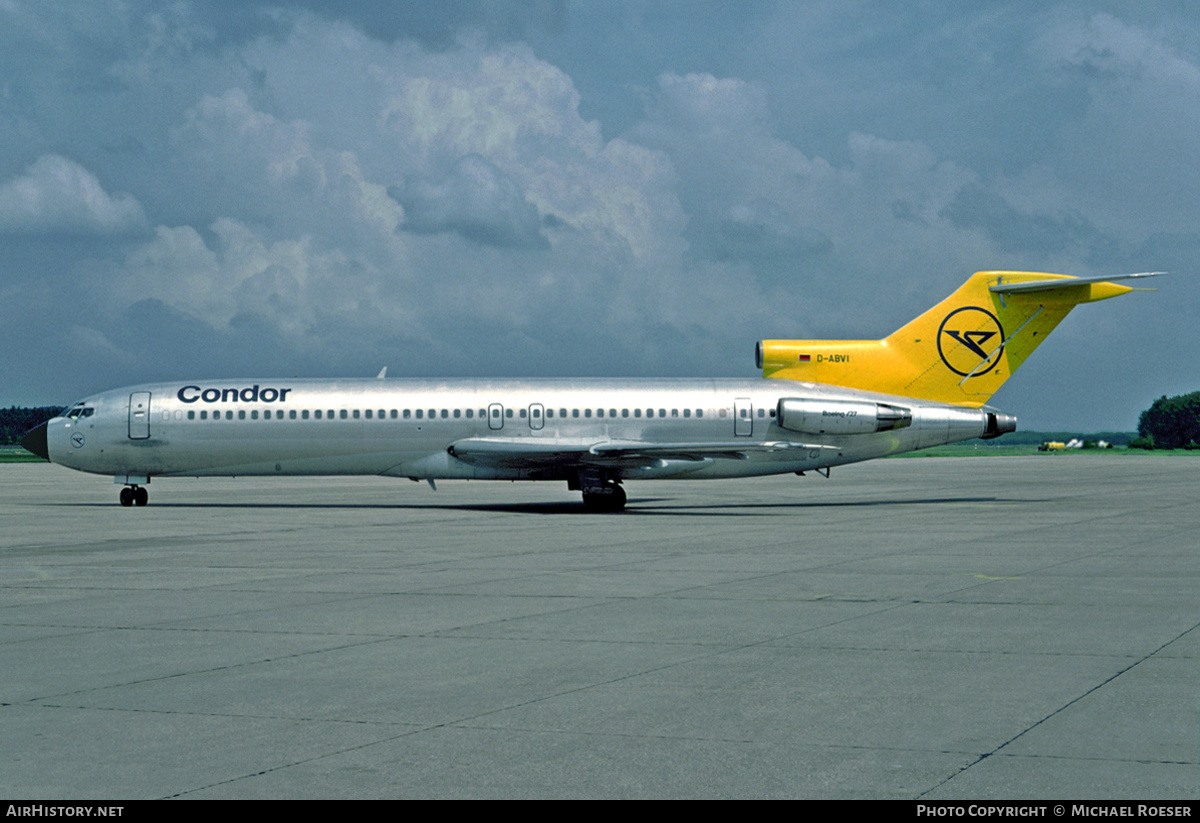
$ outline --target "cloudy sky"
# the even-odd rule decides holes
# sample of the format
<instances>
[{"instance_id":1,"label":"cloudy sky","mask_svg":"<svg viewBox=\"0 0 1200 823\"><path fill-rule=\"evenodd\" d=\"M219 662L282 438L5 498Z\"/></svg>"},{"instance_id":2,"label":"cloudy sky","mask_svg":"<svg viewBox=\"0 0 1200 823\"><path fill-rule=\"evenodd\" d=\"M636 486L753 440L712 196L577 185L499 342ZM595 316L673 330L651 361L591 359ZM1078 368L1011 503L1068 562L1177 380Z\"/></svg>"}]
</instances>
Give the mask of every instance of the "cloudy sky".
<instances>
[{"instance_id":1,"label":"cloudy sky","mask_svg":"<svg viewBox=\"0 0 1200 823\"><path fill-rule=\"evenodd\" d=\"M977 269L1023 269L1087 275L1169 269L1158 291L1079 308L992 401L1028 428L1130 429L1154 397L1200 389L1200 30L1192 3L962 3L471 0L435 3L84 0L66 4L0 0L0 405L65 404L93 391L154 380L232 376L416 375L754 376L753 345L758 338L881 338L945 296Z\"/></svg>"}]
</instances>

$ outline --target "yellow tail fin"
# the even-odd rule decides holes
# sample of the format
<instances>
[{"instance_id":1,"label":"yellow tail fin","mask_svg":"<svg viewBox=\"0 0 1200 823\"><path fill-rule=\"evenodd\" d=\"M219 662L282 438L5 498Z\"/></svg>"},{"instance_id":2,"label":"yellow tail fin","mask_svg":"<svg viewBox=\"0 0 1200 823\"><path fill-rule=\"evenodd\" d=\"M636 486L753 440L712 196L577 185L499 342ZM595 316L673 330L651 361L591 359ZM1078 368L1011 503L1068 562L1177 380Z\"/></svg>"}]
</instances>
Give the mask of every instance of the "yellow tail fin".
<instances>
[{"instance_id":1,"label":"yellow tail fin","mask_svg":"<svg viewBox=\"0 0 1200 823\"><path fill-rule=\"evenodd\" d=\"M758 358L764 377L787 378L977 407L983 405L1076 305L1114 297L1135 289L1112 281L1154 276L1158 272L1101 277L1077 278L1066 275L1028 272L990 271L977 273L945 300L882 340L766 340L759 343Z\"/></svg>"}]
</instances>

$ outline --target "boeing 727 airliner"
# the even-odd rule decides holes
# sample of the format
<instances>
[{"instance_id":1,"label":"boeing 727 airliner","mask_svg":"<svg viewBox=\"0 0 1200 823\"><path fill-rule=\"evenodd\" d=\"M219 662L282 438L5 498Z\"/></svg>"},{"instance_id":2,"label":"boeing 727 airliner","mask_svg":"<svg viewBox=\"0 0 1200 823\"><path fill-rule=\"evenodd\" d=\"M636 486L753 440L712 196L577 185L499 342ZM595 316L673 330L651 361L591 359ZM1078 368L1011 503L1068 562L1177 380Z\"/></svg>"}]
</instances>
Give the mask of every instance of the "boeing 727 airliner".
<instances>
[{"instance_id":1,"label":"boeing 727 airliner","mask_svg":"<svg viewBox=\"0 0 1200 823\"><path fill-rule=\"evenodd\" d=\"M123 506L146 506L148 483L157 476L380 475L416 479L565 480L590 509L614 511L625 507L624 481L654 478L728 478L828 470L835 466L1016 430L1016 418L986 407L987 400L1075 305L1113 297L1134 290L1118 281L1150 277L1158 272L1084 278L1056 274L991 271L978 273L938 305L882 340L765 340L757 345L762 379L384 379L261 379L195 380L132 386L88 397L24 436L23 447L47 460L82 471L114 476Z\"/></svg>"}]
</instances>

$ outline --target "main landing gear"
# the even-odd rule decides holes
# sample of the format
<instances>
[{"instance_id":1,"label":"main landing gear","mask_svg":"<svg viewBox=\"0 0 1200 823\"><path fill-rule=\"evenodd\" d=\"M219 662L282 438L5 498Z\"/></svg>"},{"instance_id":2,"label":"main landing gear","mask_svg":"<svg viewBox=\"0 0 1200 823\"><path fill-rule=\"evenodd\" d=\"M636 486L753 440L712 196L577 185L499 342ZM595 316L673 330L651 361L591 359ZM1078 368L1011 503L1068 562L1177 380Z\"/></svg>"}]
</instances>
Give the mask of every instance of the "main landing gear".
<instances>
[{"instance_id":1,"label":"main landing gear","mask_svg":"<svg viewBox=\"0 0 1200 823\"><path fill-rule=\"evenodd\" d=\"M568 489L581 491L584 505L589 511L600 512L614 512L622 510L626 506L627 497L618 480L601 473L582 472L568 482Z\"/></svg>"},{"instance_id":2,"label":"main landing gear","mask_svg":"<svg viewBox=\"0 0 1200 823\"><path fill-rule=\"evenodd\" d=\"M622 510L626 504L627 498L623 488L615 483L610 482L596 487L584 487L582 491L583 503L588 510L598 512L614 512Z\"/></svg>"},{"instance_id":3,"label":"main landing gear","mask_svg":"<svg viewBox=\"0 0 1200 823\"><path fill-rule=\"evenodd\" d=\"M143 487L135 485L125 486L120 492L119 497L121 506L126 507L136 506L143 507L147 505L148 501L148 491Z\"/></svg>"}]
</instances>

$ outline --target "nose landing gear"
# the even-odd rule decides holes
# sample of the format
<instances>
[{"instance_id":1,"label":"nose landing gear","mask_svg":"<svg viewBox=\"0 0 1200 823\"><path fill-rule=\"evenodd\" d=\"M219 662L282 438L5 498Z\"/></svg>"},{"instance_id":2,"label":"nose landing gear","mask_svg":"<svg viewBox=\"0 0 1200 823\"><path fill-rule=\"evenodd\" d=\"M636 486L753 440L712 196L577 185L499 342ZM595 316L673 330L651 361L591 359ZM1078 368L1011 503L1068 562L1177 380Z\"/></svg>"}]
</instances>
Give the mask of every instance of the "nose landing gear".
<instances>
[{"instance_id":1,"label":"nose landing gear","mask_svg":"<svg viewBox=\"0 0 1200 823\"><path fill-rule=\"evenodd\" d=\"M143 507L147 505L148 501L148 491L143 487L135 485L125 486L120 492L119 497L121 506L126 507L136 506Z\"/></svg>"}]
</instances>

